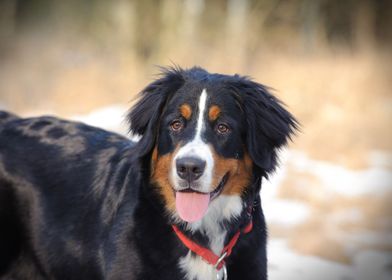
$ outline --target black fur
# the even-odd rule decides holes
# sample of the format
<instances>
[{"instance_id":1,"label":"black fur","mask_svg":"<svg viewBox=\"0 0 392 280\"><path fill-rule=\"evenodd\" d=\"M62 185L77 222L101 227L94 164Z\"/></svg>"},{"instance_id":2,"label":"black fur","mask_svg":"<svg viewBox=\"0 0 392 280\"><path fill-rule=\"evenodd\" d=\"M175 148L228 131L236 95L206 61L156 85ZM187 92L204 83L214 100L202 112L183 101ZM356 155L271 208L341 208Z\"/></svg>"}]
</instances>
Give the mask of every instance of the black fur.
<instances>
[{"instance_id":1,"label":"black fur","mask_svg":"<svg viewBox=\"0 0 392 280\"><path fill-rule=\"evenodd\" d=\"M161 78L148 85L139 95L140 99L137 104L133 107L128 116L129 124L130 122L130 131L131 133L143 136L138 146L138 152L141 157L151 151L152 147L155 142L156 135L158 128L157 123L160 119L163 108L170 97L181 87L184 82L184 79L180 72L174 69L163 69Z\"/></svg>"},{"instance_id":2,"label":"black fur","mask_svg":"<svg viewBox=\"0 0 392 280\"><path fill-rule=\"evenodd\" d=\"M142 91L140 100L129 113L130 131L143 136L137 144L116 134L79 123L48 117L22 119L5 112L0 113L0 279L184 279L185 275L178 267L178 260L188 252L172 231L171 225L173 221L165 214L164 203L150 180L151 153L154 146L159 145L162 154L168 153L174 138L164 133L165 116L170 115L170 105L175 103L180 93L184 96L205 86L212 92L219 92L219 100L236 110L239 115L232 116L240 130L233 141L222 139L215 144L227 147L216 152L226 157L239 156L234 151L238 145L245 146L255 164L250 191L242 197L247 204L254 203L253 212L254 229L248 235L242 235L227 263L229 279L267 279L266 228L258 194L262 177L266 177L277 164L276 152L287 140L297 127L296 121L269 92L267 88L244 77L211 74L199 68L186 69L166 69L162 77L149 85ZM225 223L230 237L248 221L246 208L242 217ZM192 234L185 231L184 224L179 224L181 228L198 243L207 247L207 237L199 232Z\"/></svg>"}]
</instances>

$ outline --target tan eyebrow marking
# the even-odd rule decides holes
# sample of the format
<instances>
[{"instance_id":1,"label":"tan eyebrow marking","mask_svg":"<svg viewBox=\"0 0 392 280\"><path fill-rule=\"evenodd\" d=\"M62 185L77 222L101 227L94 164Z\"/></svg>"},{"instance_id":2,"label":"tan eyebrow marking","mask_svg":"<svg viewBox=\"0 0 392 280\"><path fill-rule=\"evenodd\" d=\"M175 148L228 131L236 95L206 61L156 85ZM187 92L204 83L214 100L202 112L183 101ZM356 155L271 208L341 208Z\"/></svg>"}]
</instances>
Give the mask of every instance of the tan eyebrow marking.
<instances>
[{"instance_id":1,"label":"tan eyebrow marking","mask_svg":"<svg viewBox=\"0 0 392 280\"><path fill-rule=\"evenodd\" d=\"M221 112L221 109L216 105L214 105L210 107L209 112L209 117L210 121L215 121L218 117Z\"/></svg>"},{"instance_id":2,"label":"tan eyebrow marking","mask_svg":"<svg viewBox=\"0 0 392 280\"><path fill-rule=\"evenodd\" d=\"M188 120L191 118L192 113L192 109L189 104L188 104L185 103L180 106L180 112L183 117Z\"/></svg>"}]
</instances>

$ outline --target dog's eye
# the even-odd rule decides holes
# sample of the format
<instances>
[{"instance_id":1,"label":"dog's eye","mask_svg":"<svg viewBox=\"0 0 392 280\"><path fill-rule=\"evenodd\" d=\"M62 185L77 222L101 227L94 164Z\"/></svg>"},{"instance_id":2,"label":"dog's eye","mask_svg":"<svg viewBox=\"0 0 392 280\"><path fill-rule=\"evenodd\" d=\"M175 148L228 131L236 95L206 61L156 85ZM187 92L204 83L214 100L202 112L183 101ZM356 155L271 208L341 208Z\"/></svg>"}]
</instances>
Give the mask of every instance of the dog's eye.
<instances>
[{"instance_id":1,"label":"dog's eye","mask_svg":"<svg viewBox=\"0 0 392 280\"><path fill-rule=\"evenodd\" d=\"M184 126L183 122L181 120L177 119L175 120L174 120L170 123L170 127L172 131L177 132L181 130Z\"/></svg>"},{"instance_id":2,"label":"dog's eye","mask_svg":"<svg viewBox=\"0 0 392 280\"><path fill-rule=\"evenodd\" d=\"M220 134L227 134L230 130L230 128L228 127L229 126L223 123L219 123L216 127L216 131Z\"/></svg>"}]
</instances>

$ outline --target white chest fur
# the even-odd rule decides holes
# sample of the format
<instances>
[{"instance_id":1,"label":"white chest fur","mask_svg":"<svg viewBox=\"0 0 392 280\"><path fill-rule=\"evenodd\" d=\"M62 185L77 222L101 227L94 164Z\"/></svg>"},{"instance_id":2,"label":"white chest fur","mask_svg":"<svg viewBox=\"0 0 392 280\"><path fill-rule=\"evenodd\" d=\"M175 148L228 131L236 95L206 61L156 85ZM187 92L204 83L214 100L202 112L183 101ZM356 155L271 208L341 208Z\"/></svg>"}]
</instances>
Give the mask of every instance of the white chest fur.
<instances>
[{"instance_id":1,"label":"white chest fur","mask_svg":"<svg viewBox=\"0 0 392 280\"><path fill-rule=\"evenodd\" d=\"M191 280L208 280L223 279L223 270L217 271L213 266L209 264L205 261L200 258L202 257L192 255L190 251L185 257L181 258L179 264L181 268L186 274L186 279Z\"/></svg>"}]
</instances>

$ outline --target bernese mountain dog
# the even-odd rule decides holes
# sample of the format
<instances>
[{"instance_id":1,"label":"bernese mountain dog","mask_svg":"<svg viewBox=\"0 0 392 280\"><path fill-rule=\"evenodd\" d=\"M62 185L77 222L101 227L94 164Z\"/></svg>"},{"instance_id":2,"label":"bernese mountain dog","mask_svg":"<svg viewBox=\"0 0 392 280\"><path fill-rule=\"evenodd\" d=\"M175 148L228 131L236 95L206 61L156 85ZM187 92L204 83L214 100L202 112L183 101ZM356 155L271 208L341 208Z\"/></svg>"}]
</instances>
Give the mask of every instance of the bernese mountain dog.
<instances>
[{"instance_id":1,"label":"bernese mountain dog","mask_svg":"<svg viewBox=\"0 0 392 280\"><path fill-rule=\"evenodd\" d=\"M286 144L297 128L297 122L268 88L246 77L235 75L212 74L200 68L183 69L174 67L163 69L161 76L146 87L128 115L131 133L141 136L137 142L114 133L80 123L47 116L30 118L20 118L10 113L0 111L0 279L157 279L164 280L187 279L191 280L228 279L267 279L266 228L259 195L263 178L267 178L277 165L277 150Z\"/></svg>"}]
</instances>

